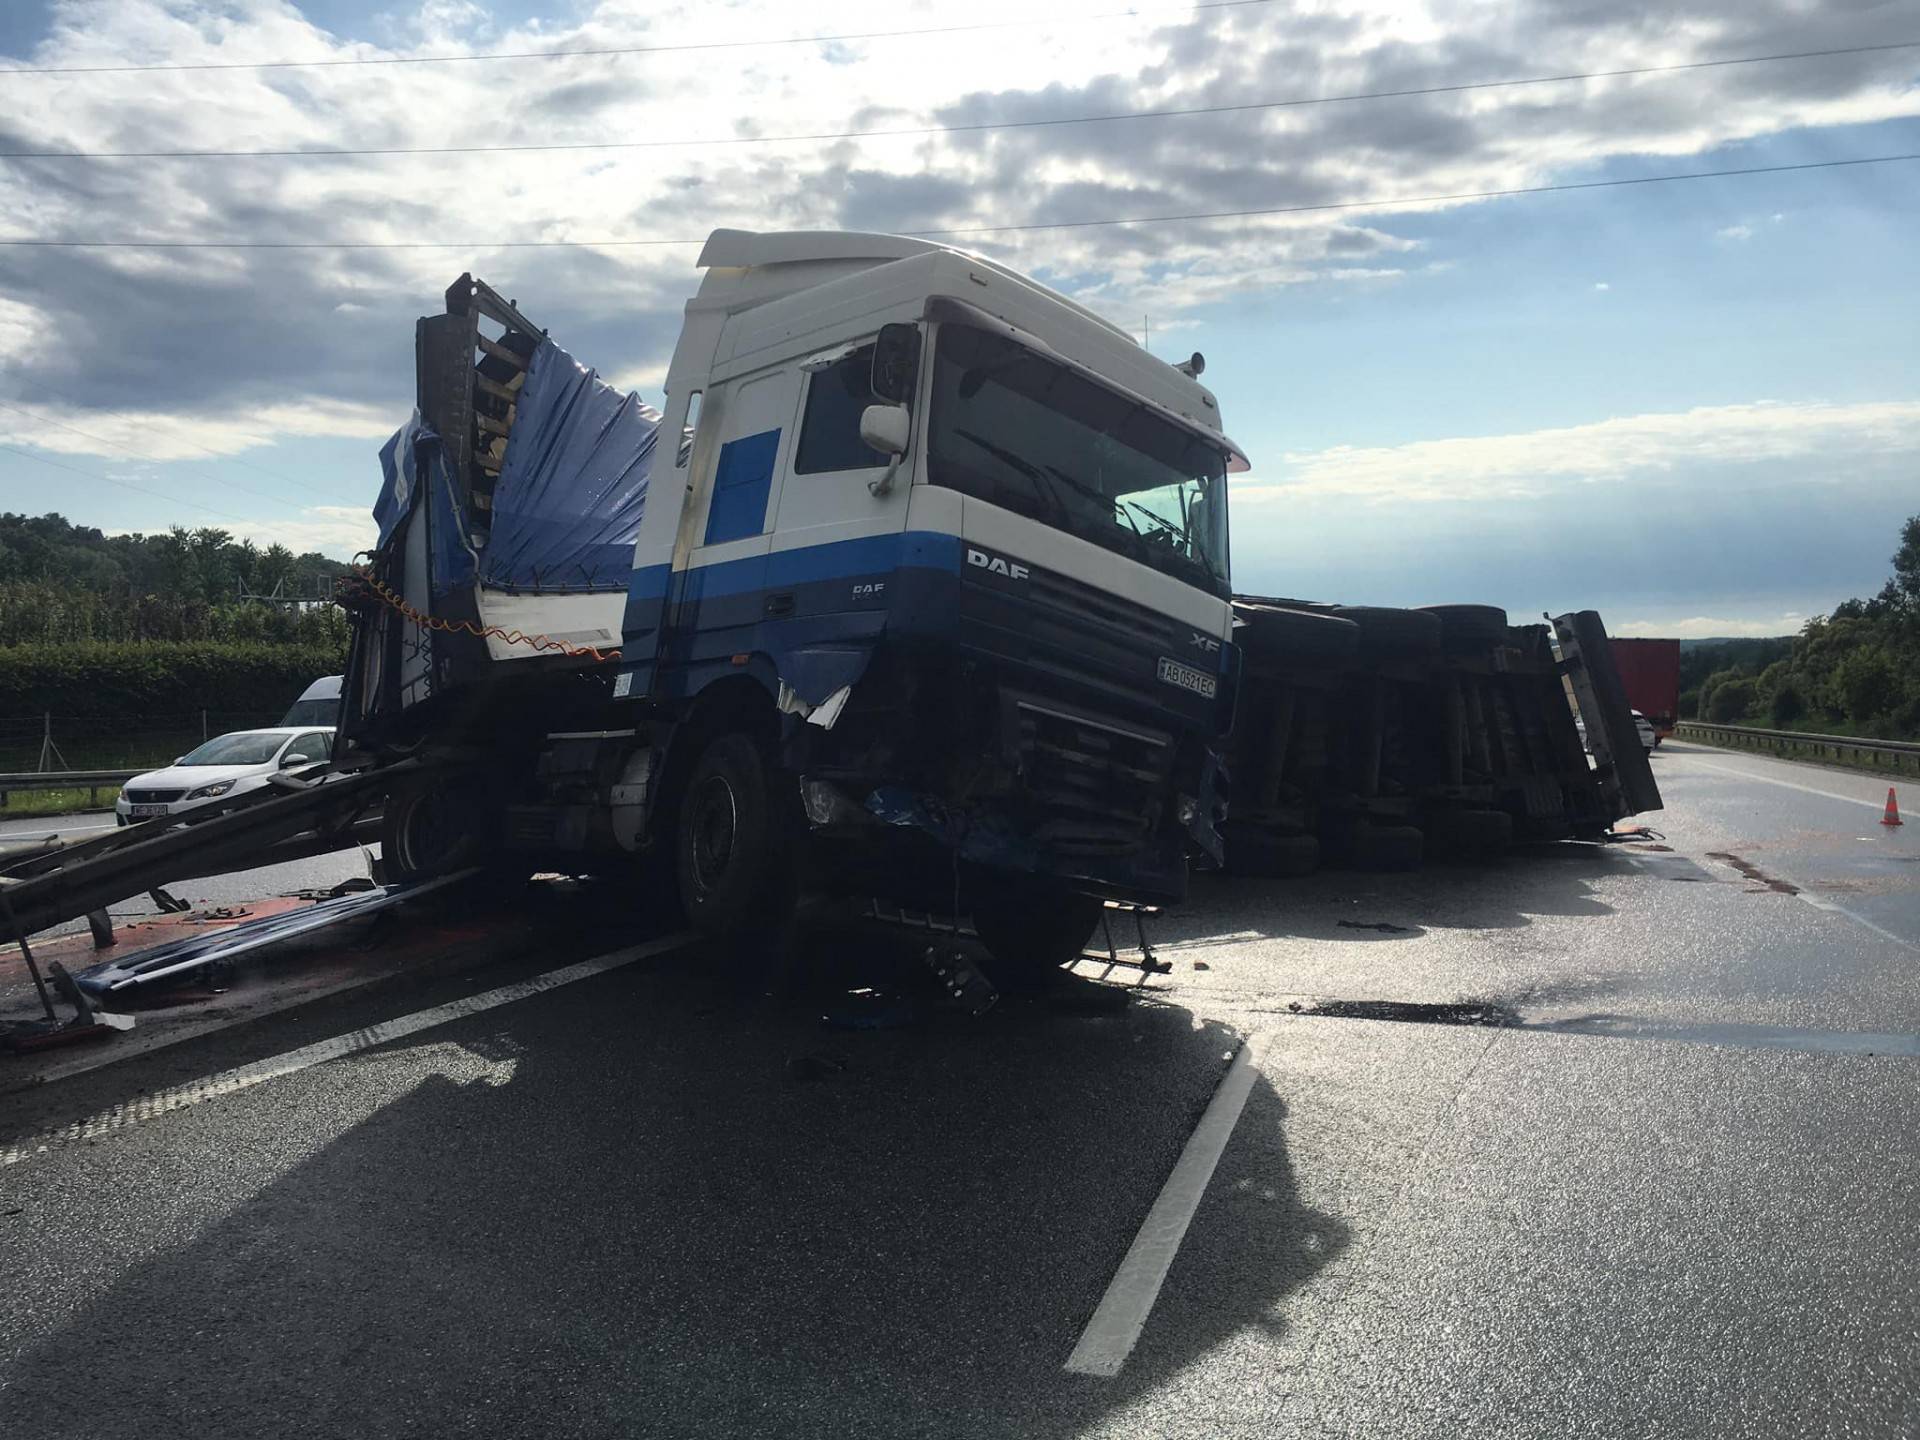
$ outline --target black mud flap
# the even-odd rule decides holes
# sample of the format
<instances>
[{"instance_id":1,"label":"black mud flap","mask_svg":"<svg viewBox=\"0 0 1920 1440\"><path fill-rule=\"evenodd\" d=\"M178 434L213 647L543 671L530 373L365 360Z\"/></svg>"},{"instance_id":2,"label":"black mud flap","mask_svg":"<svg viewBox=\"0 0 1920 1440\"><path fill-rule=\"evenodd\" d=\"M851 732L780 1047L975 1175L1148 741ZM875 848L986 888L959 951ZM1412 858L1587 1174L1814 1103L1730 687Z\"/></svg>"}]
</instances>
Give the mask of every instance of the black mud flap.
<instances>
[{"instance_id":1,"label":"black mud flap","mask_svg":"<svg viewBox=\"0 0 1920 1440\"><path fill-rule=\"evenodd\" d=\"M1601 794L1615 819L1662 809L1663 804L1614 662L1605 628L1597 611L1583 611L1552 618L1563 671L1569 682L1583 720Z\"/></svg>"}]
</instances>

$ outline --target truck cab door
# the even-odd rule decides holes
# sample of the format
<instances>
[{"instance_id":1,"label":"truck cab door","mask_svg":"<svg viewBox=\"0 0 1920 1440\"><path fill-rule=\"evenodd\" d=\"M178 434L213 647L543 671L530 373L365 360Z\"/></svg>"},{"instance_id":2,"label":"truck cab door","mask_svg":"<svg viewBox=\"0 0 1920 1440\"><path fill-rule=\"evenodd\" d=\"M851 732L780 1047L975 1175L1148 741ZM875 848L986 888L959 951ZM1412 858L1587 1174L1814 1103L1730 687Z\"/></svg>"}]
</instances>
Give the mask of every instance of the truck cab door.
<instances>
[{"instance_id":1,"label":"truck cab door","mask_svg":"<svg viewBox=\"0 0 1920 1440\"><path fill-rule=\"evenodd\" d=\"M791 367L778 367L732 381L706 400L706 415L717 428L711 481L703 487L705 504L690 505L668 589L662 659L672 668L729 662L732 655L754 650L755 631L766 615L766 565L801 375Z\"/></svg>"},{"instance_id":2,"label":"truck cab door","mask_svg":"<svg viewBox=\"0 0 1920 1440\"><path fill-rule=\"evenodd\" d=\"M781 494L768 571L768 599L795 620L815 619L805 630L827 639L833 627L823 627L818 618L829 615L871 615L871 623L855 618L843 625L847 639L878 633L910 498L910 463L905 461L883 490L891 458L868 447L861 438L861 415L870 406L886 402L871 389L875 343L870 339L842 346L804 364L794 454Z\"/></svg>"}]
</instances>

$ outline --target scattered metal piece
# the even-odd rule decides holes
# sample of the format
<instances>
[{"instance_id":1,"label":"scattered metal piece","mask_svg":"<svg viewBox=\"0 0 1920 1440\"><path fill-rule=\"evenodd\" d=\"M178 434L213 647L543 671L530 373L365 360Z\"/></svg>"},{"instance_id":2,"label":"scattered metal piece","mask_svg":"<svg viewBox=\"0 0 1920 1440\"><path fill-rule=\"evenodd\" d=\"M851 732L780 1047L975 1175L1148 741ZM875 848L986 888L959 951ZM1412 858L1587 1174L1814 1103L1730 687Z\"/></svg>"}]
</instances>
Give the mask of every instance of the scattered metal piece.
<instances>
[{"instance_id":1,"label":"scattered metal piece","mask_svg":"<svg viewBox=\"0 0 1920 1440\"><path fill-rule=\"evenodd\" d=\"M927 947L920 958L953 1006L974 1018L984 1014L998 1001L999 992L959 946L934 944Z\"/></svg>"},{"instance_id":2,"label":"scattered metal piece","mask_svg":"<svg viewBox=\"0 0 1920 1440\"><path fill-rule=\"evenodd\" d=\"M162 913L182 913L192 909L191 904L174 896L162 886L155 886L148 891L149 898Z\"/></svg>"},{"instance_id":3,"label":"scattered metal piece","mask_svg":"<svg viewBox=\"0 0 1920 1440\"><path fill-rule=\"evenodd\" d=\"M1403 927L1387 922L1360 922L1343 919L1337 922L1339 928L1367 931L1390 934L1398 934L1411 933L1408 927Z\"/></svg>"},{"instance_id":4,"label":"scattered metal piece","mask_svg":"<svg viewBox=\"0 0 1920 1440\"><path fill-rule=\"evenodd\" d=\"M113 922L106 908L100 908L87 913L86 918L94 947L98 949L108 948L115 944Z\"/></svg>"},{"instance_id":5,"label":"scattered metal piece","mask_svg":"<svg viewBox=\"0 0 1920 1440\"><path fill-rule=\"evenodd\" d=\"M257 948L379 910L401 901L416 898L471 877L477 870L469 869L427 881L355 893L320 902L305 909L266 915L220 931L190 936L87 968L74 978L79 987L98 997L182 977Z\"/></svg>"}]
</instances>

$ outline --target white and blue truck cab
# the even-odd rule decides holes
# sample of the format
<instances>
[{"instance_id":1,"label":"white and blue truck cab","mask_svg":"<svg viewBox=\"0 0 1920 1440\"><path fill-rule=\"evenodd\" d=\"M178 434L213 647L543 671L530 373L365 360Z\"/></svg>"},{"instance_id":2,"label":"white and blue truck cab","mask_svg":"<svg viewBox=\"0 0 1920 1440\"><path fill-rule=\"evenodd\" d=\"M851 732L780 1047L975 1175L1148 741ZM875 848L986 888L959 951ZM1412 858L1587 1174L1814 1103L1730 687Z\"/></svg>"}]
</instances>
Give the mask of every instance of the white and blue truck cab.
<instances>
[{"instance_id":1,"label":"white and blue truck cab","mask_svg":"<svg viewBox=\"0 0 1920 1440\"><path fill-rule=\"evenodd\" d=\"M437 759L440 766L389 804L389 866L401 874L451 866L477 847L592 870L629 851L673 872L691 919L715 931L761 922L803 883L945 911L959 903L1002 959L1051 963L1080 948L1107 898L1161 904L1184 896L1189 852L1217 854L1225 784L1218 757L1237 683L1228 565L1227 473L1245 467L1192 363L1171 367L1085 308L990 260L915 238L837 232L766 234L721 230L710 236L667 375L664 416L602 385L493 291L463 276L417 336L420 409L383 452L382 538L358 597L343 735L363 751Z\"/></svg>"}]
</instances>

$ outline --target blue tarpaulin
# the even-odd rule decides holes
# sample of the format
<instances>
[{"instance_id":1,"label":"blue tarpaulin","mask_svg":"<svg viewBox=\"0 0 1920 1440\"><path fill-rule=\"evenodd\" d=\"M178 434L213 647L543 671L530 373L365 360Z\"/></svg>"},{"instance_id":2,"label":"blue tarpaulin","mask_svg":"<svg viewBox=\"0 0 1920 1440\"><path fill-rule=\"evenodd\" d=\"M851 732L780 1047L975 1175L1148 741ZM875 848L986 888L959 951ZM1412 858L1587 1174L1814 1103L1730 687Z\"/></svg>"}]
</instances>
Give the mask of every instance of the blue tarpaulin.
<instances>
[{"instance_id":1,"label":"blue tarpaulin","mask_svg":"<svg viewBox=\"0 0 1920 1440\"><path fill-rule=\"evenodd\" d=\"M428 538L430 561L430 592L436 599L472 582L477 564L466 533L466 519L455 491L444 447L417 411L380 450L383 481L373 511L379 530L378 549L384 551L397 529L423 499L428 500Z\"/></svg>"},{"instance_id":2,"label":"blue tarpaulin","mask_svg":"<svg viewBox=\"0 0 1920 1440\"><path fill-rule=\"evenodd\" d=\"M634 396L619 393L549 340L543 340L533 355L493 498L491 533L479 564L484 585L536 593L627 590L661 416Z\"/></svg>"}]
</instances>

